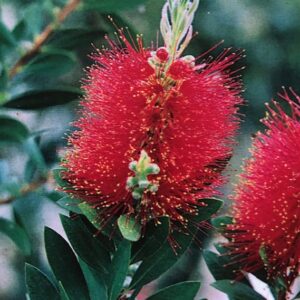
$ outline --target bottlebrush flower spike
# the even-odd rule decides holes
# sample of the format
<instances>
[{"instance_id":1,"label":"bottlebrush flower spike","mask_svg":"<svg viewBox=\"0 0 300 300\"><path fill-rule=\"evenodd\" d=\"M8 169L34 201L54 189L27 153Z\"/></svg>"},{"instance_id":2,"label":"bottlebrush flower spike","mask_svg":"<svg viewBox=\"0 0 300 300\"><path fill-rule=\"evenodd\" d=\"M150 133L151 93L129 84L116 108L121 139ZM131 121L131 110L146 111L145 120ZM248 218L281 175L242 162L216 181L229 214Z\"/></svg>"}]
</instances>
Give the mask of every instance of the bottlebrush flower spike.
<instances>
[{"instance_id":1,"label":"bottlebrush flower spike","mask_svg":"<svg viewBox=\"0 0 300 300\"><path fill-rule=\"evenodd\" d=\"M65 188L66 191L86 202L99 211L99 218L104 224L110 218L126 214L143 225L150 219L168 215L171 220L186 225L188 221L185 216L196 213L197 206L204 205L199 199L217 194L217 189L223 181L219 173L232 153L233 139L239 124L237 112L241 100L239 96L241 85L238 77L231 76L234 72L229 69L240 56L227 49L214 61L208 60L197 64L195 58L191 56L180 57L182 50L186 47L191 35L191 23L198 1L174 0L168 2L164 8L162 22L165 45L157 49L145 49L139 37L136 45L131 45L120 30L119 35L126 48L109 41L111 50L102 50L94 56L95 64L88 70L88 78L84 87L86 95L82 103L82 116L75 124L77 130L69 138L69 147L62 165L65 169L62 175L72 188ZM172 17L171 22L167 21L167 9Z\"/></svg>"},{"instance_id":2,"label":"bottlebrush flower spike","mask_svg":"<svg viewBox=\"0 0 300 300\"><path fill-rule=\"evenodd\" d=\"M252 272L265 267L271 278L284 277L288 287L299 274L300 269L300 222L299 218L300 210L300 98L292 91L297 101L293 102L285 91L281 96L289 105L292 113L289 117L277 102L273 102L274 109L268 106L269 112L263 122L268 128L265 134L259 133L253 142L252 157L247 161L233 200L235 201L233 212L235 221L233 225L229 225L227 235L232 241L227 245L231 249L230 253L239 257L238 261L245 271ZM261 253L264 257L263 261L260 257Z\"/></svg>"}]
</instances>

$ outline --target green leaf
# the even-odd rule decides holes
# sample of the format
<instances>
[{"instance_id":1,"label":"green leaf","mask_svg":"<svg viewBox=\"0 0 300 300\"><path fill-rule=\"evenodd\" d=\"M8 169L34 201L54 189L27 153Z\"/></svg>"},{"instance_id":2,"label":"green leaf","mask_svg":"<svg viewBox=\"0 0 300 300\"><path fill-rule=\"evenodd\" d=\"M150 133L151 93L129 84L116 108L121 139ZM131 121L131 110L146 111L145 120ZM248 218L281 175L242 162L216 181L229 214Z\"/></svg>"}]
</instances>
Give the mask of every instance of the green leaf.
<instances>
[{"instance_id":1,"label":"green leaf","mask_svg":"<svg viewBox=\"0 0 300 300\"><path fill-rule=\"evenodd\" d=\"M42 153L34 137L31 136L25 141L23 145L26 151L30 158L31 163L35 164L38 170L46 175L46 172L48 172L47 166Z\"/></svg>"},{"instance_id":2,"label":"green leaf","mask_svg":"<svg viewBox=\"0 0 300 300\"><path fill-rule=\"evenodd\" d=\"M77 47L82 47L89 44L93 41L97 40L102 39L105 34L105 32L99 29L74 28L68 29L62 29L56 30L52 37L47 41L47 45L49 45L52 47L75 50L73 49Z\"/></svg>"},{"instance_id":3,"label":"green leaf","mask_svg":"<svg viewBox=\"0 0 300 300\"><path fill-rule=\"evenodd\" d=\"M10 175L9 170L9 165L8 161L4 159L0 159L0 185L7 183L9 180L10 182L9 173Z\"/></svg>"},{"instance_id":4,"label":"green leaf","mask_svg":"<svg viewBox=\"0 0 300 300\"><path fill-rule=\"evenodd\" d=\"M213 215L217 213L220 208L222 207L223 203L223 201L219 199L213 198L206 198L198 200L206 205L207 206L199 207L198 209L198 213L196 216L192 217L188 217L188 218L193 220L193 222L199 223L206 220L210 219Z\"/></svg>"},{"instance_id":5,"label":"green leaf","mask_svg":"<svg viewBox=\"0 0 300 300\"><path fill-rule=\"evenodd\" d=\"M102 245L99 240L94 237L85 226L83 222L79 218L72 220L65 216L61 215L62 224L70 242L75 251L81 259L93 268L97 270L101 273L107 273L111 262L110 257L108 253Z\"/></svg>"},{"instance_id":6,"label":"green leaf","mask_svg":"<svg viewBox=\"0 0 300 300\"><path fill-rule=\"evenodd\" d=\"M118 218L117 222L118 226L123 237L128 240L134 242L139 240L141 236L141 226L135 218L130 216L125 215L122 215Z\"/></svg>"},{"instance_id":7,"label":"green leaf","mask_svg":"<svg viewBox=\"0 0 300 300\"><path fill-rule=\"evenodd\" d=\"M198 229L197 224L208 219L219 210L223 202L220 200L212 198L213 199L201 199L201 201L207 205L204 207L199 207L197 216L189 216L190 222L191 223L187 231L188 232L180 232L178 231L172 234L172 238L176 241L177 248L176 249L176 254L167 240L161 248L160 248L149 257L144 260L139 267L133 277L131 284L131 288L133 288L137 291L144 285L150 282L155 279L168 270L171 266L175 264L182 255L187 249L191 243Z\"/></svg>"},{"instance_id":8,"label":"green leaf","mask_svg":"<svg viewBox=\"0 0 300 300\"><path fill-rule=\"evenodd\" d=\"M263 297L248 286L242 283L230 281L231 280L221 280L213 283L211 285L217 289L223 292L228 296L230 300L265 300L265 298Z\"/></svg>"},{"instance_id":9,"label":"green leaf","mask_svg":"<svg viewBox=\"0 0 300 300\"><path fill-rule=\"evenodd\" d=\"M71 300L66 291L61 281L59 281L59 285L60 297L61 300ZM75 297L74 299L76 299Z\"/></svg>"},{"instance_id":10,"label":"green leaf","mask_svg":"<svg viewBox=\"0 0 300 300\"><path fill-rule=\"evenodd\" d=\"M29 38L28 35L28 30L27 25L24 19L21 19L15 26L12 31L13 37L14 35L15 40L20 41L25 40Z\"/></svg>"},{"instance_id":11,"label":"green leaf","mask_svg":"<svg viewBox=\"0 0 300 300\"><path fill-rule=\"evenodd\" d=\"M25 228L26 228L25 225L24 221L23 220L21 215L15 207L13 207L13 215L15 223L23 229L26 233L27 234L28 234Z\"/></svg>"},{"instance_id":12,"label":"green leaf","mask_svg":"<svg viewBox=\"0 0 300 300\"><path fill-rule=\"evenodd\" d=\"M146 226L144 237L136 243L132 244L132 254L131 263L135 263L152 255L154 250L155 251L163 245L166 240L169 233L169 220L167 217L159 218L159 225L154 221L149 222Z\"/></svg>"},{"instance_id":13,"label":"green leaf","mask_svg":"<svg viewBox=\"0 0 300 300\"><path fill-rule=\"evenodd\" d=\"M220 231L224 231L222 230L226 229L226 226L232 224L233 222L233 218L228 216L220 216L211 220L212 225Z\"/></svg>"},{"instance_id":14,"label":"green leaf","mask_svg":"<svg viewBox=\"0 0 300 300\"><path fill-rule=\"evenodd\" d=\"M80 214L82 213L80 208L79 205L82 202L79 200L68 196L64 196L64 197L57 201L56 203L63 208L67 210L75 213Z\"/></svg>"},{"instance_id":15,"label":"green leaf","mask_svg":"<svg viewBox=\"0 0 300 300\"><path fill-rule=\"evenodd\" d=\"M105 223L105 227L101 222L100 215L100 211L98 211L89 204L85 202L83 202L78 205L80 209L82 214L88 219L91 224L105 235L109 237L111 237L113 233L114 240L121 240L123 239L117 226L116 225L116 218L113 217Z\"/></svg>"},{"instance_id":16,"label":"green leaf","mask_svg":"<svg viewBox=\"0 0 300 300\"><path fill-rule=\"evenodd\" d=\"M102 12L114 12L125 9L129 9L135 6L143 4L147 0L129 0L125 1L115 0L104 0L100 1L96 0L85 0L82 7L84 9L101 11Z\"/></svg>"},{"instance_id":17,"label":"green leaf","mask_svg":"<svg viewBox=\"0 0 300 300\"><path fill-rule=\"evenodd\" d=\"M62 75L72 70L77 63L76 56L72 52L64 50L58 49L47 49L37 56L28 64L25 67L19 75L25 77L33 75L36 76L42 76L57 77Z\"/></svg>"},{"instance_id":18,"label":"green leaf","mask_svg":"<svg viewBox=\"0 0 300 300\"><path fill-rule=\"evenodd\" d=\"M16 42L13 35L1 21L0 24L0 45L3 44L7 46L15 46L16 44Z\"/></svg>"},{"instance_id":19,"label":"green leaf","mask_svg":"<svg viewBox=\"0 0 300 300\"><path fill-rule=\"evenodd\" d=\"M47 257L52 270L58 282L62 282L64 288L68 296L72 299L89 299L88 289L82 272L80 268L79 264L72 250L69 245L60 235L50 228L46 227L45 230L45 244Z\"/></svg>"},{"instance_id":20,"label":"green leaf","mask_svg":"<svg viewBox=\"0 0 300 300\"><path fill-rule=\"evenodd\" d=\"M111 266L108 286L109 288L108 299L111 300L116 300L118 297L123 287L123 284L127 275L128 270L129 266L131 251L131 243L127 240L123 240L118 246L116 251L113 257Z\"/></svg>"},{"instance_id":21,"label":"green leaf","mask_svg":"<svg viewBox=\"0 0 300 300\"><path fill-rule=\"evenodd\" d=\"M237 275L234 270L232 261L230 265L230 260L228 256L221 256L217 254L207 250L203 251L203 256L208 267L211 273L216 280L227 279L232 279L230 280L236 279Z\"/></svg>"},{"instance_id":22,"label":"green leaf","mask_svg":"<svg viewBox=\"0 0 300 300\"><path fill-rule=\"evenodd\" d=\"M45 274L35 267L29 264L25 264L26 283L27 291L30 297L30 300L58 300L60 299L59 295L57 291L51 282L47 277Z\"/></svg>"},{"instance_id":23,"label":"green leaf","mask_svg":"<svg viewBox=\"0 0 300 300\"><path fill-rule=\"evenodd\" d=\"M104 280L102 275L96 270L87 265L84 261L80 260L79 261L80 265L85 277L88 287L91 300L99 300L99 299L103 300L107 300L108 298L107 291L107 287Z\"/></svg>"},{"instance_id":24,"label":"green leaf","mask_svg":"<svg viewBox=\"0 0 300 300\"><path fill-rule=\"evenodd\" d=\"M29 137L29 131L25 125L19 121L15 119L5 115L0 115L0 143L8 142L17 143L23 142L25 140Z\"/></svg>"},{"instance_id":25,"label":"green leaf","mask_svg":"<svg viewBox=\"0 0 300 300\"><path fill-rule=\"evenodd\" d=\"M45 195L48 199L54 202L56 202L61 199L64 195L62 192L60 192L53 190L54 191L47 192Z\"/></svg>"},{"instance_id":26,"label":"green leaf","mask_svg":"<svg viewBox=\"0 0 300 300\"><path fill-rule=\"evenodd\" d=\"M160 290L146 299L147 300L164 300L168 299L177 300L193 300L197 293L200 288L200 282L194 281L185 281L187 282L182 282L172 285Z\"/></svg>"},{"instance_id":27,"label":"green leaf","mask_svg":"<svg viewBox=\"0 0 300 300\"><path fill-rule=\"evenodd\" d=\"M83 202L78 205L81 211L81 212L96 228L100 229L100 222L98 214L96 210L87 203L85 202Z\"/></svg>"},{"instance_id":28,"label":"green leaf","mask_svg":"<svg viewBox=\"0 0 300 300\"><path fill-rule=\"evenodd\" d=\"M104 232L99 232L99 230L92 225L85 216L81 214L82 215L77 215L77 218L80 219L83 225L91 234L92 236L96 238L107 252L112 253L116 250L115 246L115 242L119 241L117 240L114 235L114 239L112 239L112 236L108 236L104 234L102 233Z\"/></svg>"},{"instance_id":29,"label":"green leaf","mask_svg":"<svg viewBox=\"0 0 300 300\"><path fill-rule=\"evenodd\" d=\"M71 188L71 187L68 182L63 179L61 173L61 172L65 170L64 168L56 168L58 169L53 169L53 176L55 180L56 184L62 188Z\"/></svg>"},{"instance_id":30,"label":"green leaf","mask_svg":"<svg viewBox=\"0 0 300 300\"><path fill-rule=\"evenodd\" d=\"M5 98L5 91L7 87L8 80L8 76L6 68L4 68L0 63L0 105Z\"/></svg>"},{"instance_id":31,"label":"green leaf","mask_svg":"<svg viewBox=\"0 0 300 300\"><path fill-rule=\"evenodd\" d=\"M15 223L10 221L3 218L0 218L0 232L6 235L7 236L18 246L25 256L29 256L31 252L31 245L29 239L29 238L23 228L22 228L18 225Z\"/></svg>"},{"instance_id":32,"label":"green leaf","mask_svg":"<svg viewBox=\"0 0 300 300\"><path fill-rule=\"evenodd\" d=\"M26 88L19 92L9 97L3 105L5 107L10 108L14 108L27 110L44 108L51 106L65 104L69 102L77 99L82 94L80 90L76 88L72 87L51 87L35 87Z\"/></svg>"},{"instance_id":33,"label":"green leaf","mask_svg":"<svg viewBox=\"0 0 300 300\"><path fill-rule=\"evenodd\" d=\"M189 234L178 232L174 233L172 236L178 245L178 248L176 248L176 254L167 240L158 250L153 249L155 253L143 260L143 261L135 273L132 280L131 284L131 288L138 290L144 285L152 281L168 270L171 266L175 264L185 251L186 251L194 237L195 230Z\"/></svg>"}]
</instances>

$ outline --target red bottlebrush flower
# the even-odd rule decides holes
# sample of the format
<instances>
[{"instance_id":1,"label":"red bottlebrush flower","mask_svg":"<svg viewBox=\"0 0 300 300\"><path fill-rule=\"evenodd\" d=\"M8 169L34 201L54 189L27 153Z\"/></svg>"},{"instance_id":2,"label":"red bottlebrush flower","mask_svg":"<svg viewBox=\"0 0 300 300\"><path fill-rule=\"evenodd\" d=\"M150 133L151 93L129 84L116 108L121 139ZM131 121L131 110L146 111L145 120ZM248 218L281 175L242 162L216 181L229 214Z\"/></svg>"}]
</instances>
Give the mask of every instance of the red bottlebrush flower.
<instances>
[{"instance_id":1,"label":"red bottlebrush flower","mask_svg":"<svg viewBox=\"0 0 300 300\"><path fill-rule=\"evenodd\" d=\"M288 286L291 284L300 271L300 223L299 219L300 211L300 104L300 97L293 92L297 102L292 102L286 92L280 96L288 103L293 114L289 117L277 102L273 102L275 109L268 107L269 113L263 122L268 128L265 134L259 133L254 141L251 158L247 161L233 200L235 201L234 210L234 224L228 226L227 236L233 241L228 244L230 253L239 257L239 262L245 271L252 272L265 267L270 277L274 279L279 276L284 278ZM260 258L261 250L265 253L266 262Z\"/></svg>"},{"instance_id":2,"label":"red bottlebrush flower","mask_svg":"<svg viewBox=\"0 0 300 300\"><path fill-rule=\"evenodd\" d=\"M78 128L69 139L70 148L67 153L63 165L66 169L63 176L75 189L68 192L102 210L106 218L113 214L121 214L135 211L136 205L131 193L126 186L127 179L133 175L127 164L138 159L142 150L147 152L153 162L159 166L161 172L157 175L150 175L159 187L156 192L148 191L139 206L139 215L142 222L167 214L172 220L184 222L183 213L194 213L195 205L201 205L200 198L212 196L217 193L216 189L222 181L219 175L219 168L223 168L224 162L231 154L234 136L238 126L238 120L236 116L237 106L242 101L238 95L240 91L240 83L231 77L228 68L238 58L238 54L228 54L227 50L216 60L208 64L201 72L195 71L190 67L182 79L174 80L158 76L148 62L148 52L142 48L135 50L127 44L127 48L122 50L116 48L104 51L95 57L96 64L89 70L89 77L84 87L86 95L82 103L82 116L74 125Z\"/></svg>"},{"instance_id":3,"label":"red bottlebrush flower","mask_svg":"<svg viewBox=\"0 0 300 300\"><path fill-rule=\"evenodd\" d=\"M88 72L88 79L84 87L86 95L82 103L82 116L74 125L78 128L69 139L70 147L62 164L65 169L63 176L73 188L66 191L83 200L99 210L99 215L104 222L112 216L133 215L143 224L153 217L169 216L171 220L186 223L185 215L195 213L197 206L203 205L199 199L217 194L217 188L221 185L220 169L224 168L224 163L231 155L234 136L238 127L237 106L242 102L239 96L241 85L238 78L232 76L231 66L241 55L226 50L214 61L208 61L199 68L195 64L195 60L192 56L179 57L191 37L191 21L199 0L192 1L175 1L171 8L168 1L164 8L161 26L166 45L162 48L148 50L144 48L140 39L137 46L130 46L121 32L121 38L127 47L122 49L110 42L111 49L101 51L94 57L95 63ZM185 11L185 19L178 18L170 23L168 19L167 9L171 10L170 15L174 15L173 8L181 12ZM176 26L177 19L181 22L181 26Z\"/></svg>"}]
</instances>

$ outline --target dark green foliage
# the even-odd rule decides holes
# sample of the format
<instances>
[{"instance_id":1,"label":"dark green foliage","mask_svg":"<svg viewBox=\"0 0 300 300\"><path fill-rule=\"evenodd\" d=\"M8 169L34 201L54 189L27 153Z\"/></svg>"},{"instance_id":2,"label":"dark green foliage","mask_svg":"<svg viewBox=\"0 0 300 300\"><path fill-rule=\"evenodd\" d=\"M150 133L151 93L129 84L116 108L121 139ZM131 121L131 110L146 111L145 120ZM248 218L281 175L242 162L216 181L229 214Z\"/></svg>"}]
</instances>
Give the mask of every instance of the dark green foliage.
<instances>
[{"instance_id":1,"label":"dark green foliage","mask_svg":"<svg viewBox=\"0 0 300 300\"><path fill-rule=\"evenodd\" d=\"M24 67L20 75L24 78L32 76L42 76L53 77L60 76L68 72L74 68L78 62L73 52L60 49L46 48L42 53L38 55Z\"/></svg>"},{"instance_id":2,"label":"dark green foliage","mask_svg":"<svg viewBox=\"0 0 300 300\"><path fill-rule=\"evenodd\" d=\"M147 225L144 233L144 237L137 242L138 243L133 243L132 250L132 263L134 263L145 259L153 254L153 249L159 249L166 241L169 234L169 219L165 217L159 219L159 224L157 224L153 221L150 221Z\"/></svg>"},{"instance_id":3,"label":"dark green foliage","mask_svg":"<svg viewBox=\"0 0 300 300\"><path fill-rule=\"evenodd\" d=\"M213 218L211 221L212 225L220 232L224 230L224 228L225 230L227 225L232 224L233 220L232 217L226 216L218 216L220 217Z\"/></svg>"},{"instance_id":4,"label":"dark green foliage","mask_svg":"<svg viewBox=\"0 0 300 300\"><path fill-rule=\"evenodd\" d=\"M78 99L81 94L80 90L72 87L57 87L53 86L40 87L34 88L29 87L29 88L8 98L5 102L3 106L8 108L12 108L28 110L44 108L46 107L65 104L71 101Z\"/></svg>"},{"instance_id":5,"label":"dark green foliage","mask_svg":"<svg viewBox=\"0 0 300 300\"><path fill-rule=\"evenodd\" d=\"M114 12L118 11L122 9L128 9L134 7L134 6L143 4L147 0L129 0L125 1L113 0L104 0L100 1L96 0L85 0L84 2L83 9L94 9L99 11L108 13L109 12Z\"/></svg>"},{"instance_id":6,"label":"dark green foliage","mask_svg":"<svg viewBox=\"0 0 300 300\"><path fill-rule=\"evenodd\" d=\"M74 215L71 219L62 215L61 218L64 229L72 246L79 258L79 262L67 242L55 231L46 227L45 232L45 243L48 260L57 282L60 298L64 300L81 299L88 299L95 300L100 298L104 300L117 300L123 292L125 279L131 277L130 265L135 261L142 261L141 265L134 274L129 289L134 289L134 295L138 294L143 285L157 278L171 266L176 263L189 246L197 230L196 226L190 226L189 232L173 231L172 237L177 246L175 252L167 238L169 231L169 222L167 218L161 218L157 224L149 223L146 230L149 235L138 242L133 243L125 239L119 240L110 240L100 233L95 232L95 227L83 217ZM163 289L153 295L148 299L179 299L192 300L201 286L199 282L183 282ZM57 291L42 273L34 269L34 279L27 276L27 286L30 293L43 294L39 284L35 289L33 283L38 276L42 278L40 283L50 290L49 294L54 293L57 297ZM201 207L201 220L207 219L215 212L221 201L209 199L206 215Z\"/></svg>"},{"instance_id":7,"label":"dark green foliage","mask_svg":"<svg viewBox=\"0 0 300 300\"><path fill-rule=\"evenodd\" d=\"M158 291L158 292L151 296L146 299L148 300L164 300L168 299L177 300L181 300L194 299L200 287L200 282L192 281L186 281L188 282L183 282L175 284Z\"/></svg>"},{"instance_id":8,"label":"dark green foliage","mask_svg":"<svg viewBox=\"0 0 300 300\"><path fill-rule=\"evenodd\" d=\"M80 214L81 212L82 214L81 210L78 205L81 201L77 199L69 197L70 196L65 196L56 201L56 202L58 205L69 211Z\"/></svg>"},{"instance_id":9,"label":"dark green foliage","mask_svg":"<svg viewBox=\"0 0 300 300\"><path fill-rule=\"evenodd\" d=\"M84 262L102 274L108 274L111 261L109 254L99 240L94 237L87 229L79 218L74 218L73 220L65 216L61 215L61 220L65 231L71 244L75 251Z\"/></svg>"},{"instance_id":10,"label":"dark green foliage","mask_svg":"<svg viewBox=\"0 0 300 300\"><path fill-rule=\"evenodd\" d=\"M58 234L53 230L46 227L45 230L45 242L46 250L48 261L54 274L56 278L57 282L62 282L63 287L65 292L71 300L74 299L89 299L87 286L85 282L83 274L81 270L78 262L72 250L66 241Z\"/></svg>"},{"instance_id":11,"label":"dark green foliage","mask_svg":"<svg viewBox=\"0 0 300 300\"><path fill-rule=\"evenodd\" d=\"M16 42L14 36L1 21L0 23L0 42L2 45L11 46L15 46L16 44Z\"/></svg>"},{"instance_id":12,"label":"dark green foliage","mask_svg":"<svg viewBox=\"0 0 300 300\"><path fill-rule=\"evenodd\" d=\"M23 228L17 224L11 221L7 220L3 218L0 218L0 231L3 235L4 234L10 238L19 248L23 253L25 256L29 256L31 252L31 246L30 241L27 234Z\"/></svg>"},{"instance_id":13,"label":"dark green foliage","mask_svg":"<svg viewBox=\"0 0 300 300\"><path fill-rule=\"evenodd\" d=\"M197 224L203 221L205 221L209 219L215 215L223 205L223 201L219 199L213 198L207 198L199 200L200 202L205 204L205 206L201 207L198 208L198 213L196 216L192 217L187 217L191 220L195 222L195 224Z\"/></svg>"},{"instance_id":14,"label":"dark green foliage","mask_svg":"<svg viewBox=\"0 0 300 300\"><path fill-rule=\"evenodd\" d=\"M123 241L118 244L116 252L114 253L110 268L109 267L108 286L109 287L108 294L108 300L114 300L118 299L120 293L123 288L123 284L125 280L127 274L130 261L131 249L131 245L130 241L124 239Z\"/></svg>"},{"instance_id":15,"label":"dark green foliage","mask_svg":"<svg viewBox=\"0 0 300 300\"><path fill-rule=\"evenodd\" d=\"M251 288L245 284L228 280L221 280L216 282L215 281L212 285L212 286L219 290L223 292L228 296L230 300L264 300L265 298L263 297Z\"/></svg>"},{"instance_id":16,"label":"dark green foliage","mask_svg":"<svg viewBox=\"0 0 300 300\"><path fill-rule=\"evenodd\" d=\"M90 298L92 300L96 300L103 299L103 300L107 299L107 288L103 275L93 268L87 265L84 261L80 260L79 262L88 286Z\"/></svg>"},{"instance_id":17,"label":"dark green foliage","mask_svg":"<svg viewBox=\"0 0 300 300\"><path fill-rule=\"evenodd\" d=\"M144 285L150 282L165 272L178 261L178 260L187 249L191 243L197 231L197 224L201 221L208 220L212 214L216 213L222 204L222 200L210 199L206 199L202 201L207 203L207 207L200 207L198 210L198 215L194 217L195 224L188 227L188 232L184 232L178 231L171 234L172 239L175 241L176 246L175 251L170 245L170 240L165 241L163 245L155 250L152 255L148 257L143 261L134 275L132 280L131 287L138 290Z\"/></svg>"},{"instance_id":18,"label":"dark green foliage","mask_svg":"<svg viewBox=\"0 0 300 300\"><path fill-rule=\"evenodd\" d=\"M235 262L234 264L234 260L231 260L229 256L224 254L223 255L219 255L213 252L206 250L203 253L204 258L207 265L211 273L216 280L226 279L235 280L240 275L238 267L239 267Z\"/></svg>"},{"instance_id":19,"label":"dark green foliage","mask_svg":"<svg viewBox=\"0 0 300 300\"><path fill-rule=\"evenodd\" d=\"M60 299L59 295L57 291L46 275L41 272L40 270L29 264L26 264L25 269L27 290L30 297L30 300L58 300Z\"/></svg>"},{"instance_id":20,"label":"dark green foliage","mask_svg":"<svg viewBox=\"0 0 300 300\"><path fill-rule=\"evenodd\" d=\"M19 121L15 119L5 115L0 115L0 144L4 143L11 142L15 143L22 142L29 137L29 131L25 125Z\"/></svg>"},{"instance_id":21,"label":"dark green foliage","mask_svg":"<svg viewBox=\"0 0 300 300\"><path fill-rule=\"evenodd\" d=\"M55 32L53 36L48 39L47 45L51 46L51 47L67 49L73 50L78 48L85 47L94 41L103 39L105 32L101 29L89 28L91 29L85 28L67 28L65 29L59 29Z\"/></svg>"}]
</instances>

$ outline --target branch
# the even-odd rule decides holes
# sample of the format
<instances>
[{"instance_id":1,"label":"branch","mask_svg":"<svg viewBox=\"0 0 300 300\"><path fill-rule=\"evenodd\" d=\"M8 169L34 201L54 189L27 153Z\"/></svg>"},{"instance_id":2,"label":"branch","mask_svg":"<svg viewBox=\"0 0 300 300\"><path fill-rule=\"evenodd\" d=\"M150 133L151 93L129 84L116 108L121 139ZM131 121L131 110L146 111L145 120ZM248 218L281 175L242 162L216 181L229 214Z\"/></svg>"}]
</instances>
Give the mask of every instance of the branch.
<instances>
[{"instance_id":1,"label":"branch","mask_svg":"<svg viewBox=\"0 0 300 300\"><path fill-rule=\"evenodd\" d=\"M55 29L59 27L61 24L68 16L71 13L77 8L80 3L81 0L69 0L67 4L59 11L54 21L48 25L47 26L41 34L36 38L34 43L31 49L30 49L23 55L20 58L10 70L9 73L9 78L13 77L20 71L21 67L28 63L34 56L38 54L40 50L43 45L48 39Z\"/></svg>"},{"instance_id":2,"label":"branch","mask_svg":"<svg viewBox=\"0 0 300 300\"><path fill-rule=\"evenodd\" d=\"M46 183L47 183L48 179L49 178L43 177L38 180L27 184L22 187L19 191L18 195L11 195L7 197L0 199L0 205L8 204L12 202L18 198L21 197L25 196L30 193L35 191Z\"/></svg>"}]
</instances>

